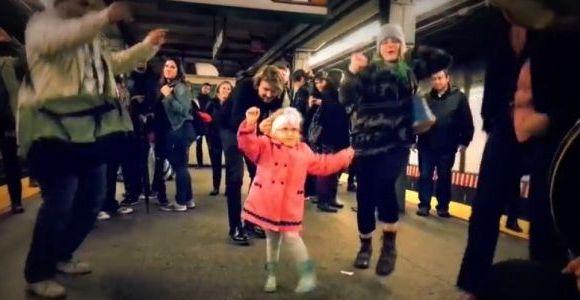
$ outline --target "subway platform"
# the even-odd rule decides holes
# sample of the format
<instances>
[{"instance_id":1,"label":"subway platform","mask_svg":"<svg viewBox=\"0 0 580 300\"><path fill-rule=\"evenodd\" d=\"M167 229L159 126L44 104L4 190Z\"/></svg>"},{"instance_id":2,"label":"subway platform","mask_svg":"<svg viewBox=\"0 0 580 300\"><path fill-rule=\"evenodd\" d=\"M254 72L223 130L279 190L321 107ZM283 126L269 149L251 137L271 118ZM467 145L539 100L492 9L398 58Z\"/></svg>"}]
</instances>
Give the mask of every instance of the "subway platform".
<instances>
[{"instance_id":1,"label":"subway platform","mask_svg":"<svg viewBox=\"0 0 580 300\"><path fill-rule=\"evenodd\" d=\"M193 299L213 300L244 299L445 299L457 299L458 293L454 285L466 242L467 222L458 219L422 218L415 216L415 206L409 203L406 215L402 216L400 232L398 238L398 259L395 272L387 278L380 278L374 275L374 269L364 270L354 269L351 264L358 249L356 215L351 209L355 204L355 194L346 192L344 184L339 187L339 197L346 205L338 214L319 213L314 204L307 203L304 238L311 255L317 263L319 286L313 293L298 297L293 291L298 277L290 254L283 246L278 277L280 288L276 294L266 294L261 291L264 282L265 240L253 240L253 246L240 247L230 244L228 238L226 203L224 195L213 197L207 196L211 185L211 169L190 169L198 207L185 213L159 211L155 205L151 203L151 213L146 215L144 203L137 206L136 213L99 222L77 253L77 258L92 263L93 274L79 277L57 277L68 289L68 299L96 300ZM24 288L23 267L37 211L41 201L40 196L36 195L27 201L26 214L0 217L0 300L38 299L26 294ZM527 241L500 233L495 260L527 257ZM380 238L378 234L374 238L373 268L378 256ZM169 197L174 196L174 181L167 184Z\"/></svg>"}]
</instances>

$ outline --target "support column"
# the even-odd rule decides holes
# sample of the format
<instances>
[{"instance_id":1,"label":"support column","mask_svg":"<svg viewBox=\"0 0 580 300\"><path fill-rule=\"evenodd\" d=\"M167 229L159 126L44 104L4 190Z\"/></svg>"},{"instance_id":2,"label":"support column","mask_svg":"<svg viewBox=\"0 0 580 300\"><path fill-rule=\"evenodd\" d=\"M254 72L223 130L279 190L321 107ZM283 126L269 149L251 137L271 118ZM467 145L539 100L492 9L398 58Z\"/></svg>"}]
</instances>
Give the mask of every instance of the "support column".
<instances>
[{"instance_id":1,"label":"support column","mask_svg":"<svg viewBox=\"0 0 580 300\"><path fill-rule=\"evenodd\" d=\"M296 50L293 57L292 68L292 72L299 69L302 69L306 71L310 70L310 67L308 63L309 60L311 55L310 51L306 51L297 49L299 50Z\"/></svg>"},{"instance_id":2,"label":"support column","mask_svg":"<svg viewBox=\"0 0 580 300\"><path fill-rule=\"evenodd\" d=\"M411 47L415 44L416 22L416 18L414 6L415 5L414 0L377 0L379 5L379 15L381 24L390 23L396 23L401 25L406 39L407 46Z\"/></svg>"}]
</instances>

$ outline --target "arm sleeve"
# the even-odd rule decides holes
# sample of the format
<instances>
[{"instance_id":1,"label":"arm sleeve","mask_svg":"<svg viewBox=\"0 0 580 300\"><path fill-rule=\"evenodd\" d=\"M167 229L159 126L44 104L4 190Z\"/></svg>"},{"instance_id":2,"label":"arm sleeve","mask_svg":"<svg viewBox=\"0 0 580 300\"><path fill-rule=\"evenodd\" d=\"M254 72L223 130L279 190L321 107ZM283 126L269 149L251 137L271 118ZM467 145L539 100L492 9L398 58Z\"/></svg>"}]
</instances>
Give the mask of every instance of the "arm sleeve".
<instances>
[{"instance_id":1,"label":"arm sleeve","mask_svg":"<svg viewBox=\"0 0 580 300\"><path fill-rule=\"evenodd\" d=\"M145 63L149 60L156 54L160 47L153 46L147 39L125 50L120 51L111 53L111 65L113 73L116 74L128 73L136 67L141 63Z\"/></svg>"},{"instance_id":2,"label":"arm sleeve","mask_svg":"<svg viewBox=\"0 0 580 300\"><path fill-rule=\"evenodd\" d=\"M458 116L458 125L460 129L459 132L459 144L464 145L465 147L469 146L469 145L472 140L474 132L474 128L472 116L470 108L468 102L467 98L462 93L457 112Z\"/></svg>"},{"instance_id":3,"label":"arm sleeve","mask_svg":"<svg viewBox=\"0 0 580 300\"><path fill-rule=\"evenodd\" d=\"M183 116L188 116L191 112L191 92L184 83L176 85L172 94L164 98L164 103L173 111Z\"/></svg>"},{"instance_id":4,"label":"arm sleeve","mask_svg":"<svg viewBox=\"0 0 580 300\"><path fill-rule=\"evenodd\" d=\"M310 148L304 143L304 147L307 147L308 153L311 157L310 162L308 166L308 173L313 175L322 176L328 175L336 173L347 166L352 159L353 153L352 149L346 149L342 150L335 154L314 154Z\"/></svg>"},{"instance_id":5,"label":"arm sleeve","mask_svg":"<svg viewBox=\"0 0 580 300\"><path fill-rule=\"evenodd\" d=\"M244 120L240 125L237 135L238 145L239 149L243 152L245 156L251 160L252 162L257 163L259 159L260 155L268 142L268 138L264 136L257 137L257 124L250 126Z\"/></svg>"},{"instance_id":6,"label":"arm sleeve","mask_svg":"<svg viewBox=\"0 0 580 300\"><path fill-rule=\"evenodd\" d=\"M242 82L235 88L229 100L231 105L231 109L229 119L229 128L232 132L236 132L242 122L245 118L245 113L248 108L248 102L244 100L250 92L253 92L249 89L253 89L253 85L248 82Z\"/></svg>"},{"instance_id":7,"label":"arm sleeve","mask_svg":"<svg viewBox=\"0 0 580 300\"><path fill-rule=\"evenodd\" d=\"M344 107L349 117L355 110L356 97L355 88L356 75L352 74L348 69L345 73L345 78L339 89L339 101Z\"/></svg>"},{"instance_id":8,"label":"arm sleeve","mask_svg":"<svg viewBox=\"0 0 580 300\"><path fill-rule=\"evenodd\" d=\"M93 13L89 13L80 18L68 19L61 19L45 13L41 13L33 17L28 24L26 31L26 42L27 50L32 52L50 56L55 55L64 50L77 48L79 46L88 43L97 37L100 32L108 23L108 9Z\"/></svg>"}]
</instances>

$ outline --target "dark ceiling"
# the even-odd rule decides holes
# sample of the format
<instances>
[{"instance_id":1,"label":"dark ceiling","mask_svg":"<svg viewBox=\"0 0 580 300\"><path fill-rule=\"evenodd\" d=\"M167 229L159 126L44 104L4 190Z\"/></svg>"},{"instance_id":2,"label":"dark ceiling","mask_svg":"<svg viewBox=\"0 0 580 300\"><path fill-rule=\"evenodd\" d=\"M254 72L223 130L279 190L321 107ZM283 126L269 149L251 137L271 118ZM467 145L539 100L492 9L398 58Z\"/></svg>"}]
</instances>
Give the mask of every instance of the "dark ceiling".
<instances>
[{"instance_id":1,"label":"dark ceiling","mask_svg":"<svg viewBox=\"0 0 580 300\"><path fill-rule=\"evenodd\" d=\"M188 73L195 73L194 63L199 62L211 63L216 66L222 76L233 76L238 72L282 56L300 46L300 42L321 32L323 28L360 5L364 4L367 0L343 0L329 1L330 12L328 18L312 22L294 17L282 17L266 13L244 12L228 9L219 9L207 10L191 4L172 5L172 0L130 0L136 22L119 27L118 36L130 44L144 38L148 31L155 28L167 28L170 32L167 43L159 53L163 56L175 56L185 59ZM456 63L465 63L478 58L485 47L480 33L486 29L482 27L481 0L456 1L467 8L462 11L460 6L418 21L417 43L438 46L452 53ZM38 9L38 0L0 0L0 25L21 39L27 17L34 9ZM225 33L223 45L215 58L212 53L216 37L222 27ZM474 5L479 5L477 9L473 9Z\"/></svg>"}]
</instances>

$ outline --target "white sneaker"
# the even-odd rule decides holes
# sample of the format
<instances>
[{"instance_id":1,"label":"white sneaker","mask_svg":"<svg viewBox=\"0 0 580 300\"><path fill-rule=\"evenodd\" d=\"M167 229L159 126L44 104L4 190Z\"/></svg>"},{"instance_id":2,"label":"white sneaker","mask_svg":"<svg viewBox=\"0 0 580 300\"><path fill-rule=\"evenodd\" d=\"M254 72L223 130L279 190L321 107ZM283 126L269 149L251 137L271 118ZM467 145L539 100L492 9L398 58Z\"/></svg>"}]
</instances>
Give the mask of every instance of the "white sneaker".
<instances>
[{"instance_id":1,"label":"white sneaker","mask_svg":"<svg viewBox=\"0 0 580 300\"><path fill-rule=\"evenodd\" d=\"M174 211L179 212L183 212L187 211L188 205L183 205L176 203L174 203L172 208L173 210Z\"/></svg>"},{"instance_id":2,"label":"white sneaker","mask_svg":"<svg viewBox=\"0 0 580 300\"><path fill-rule=\"evenodd\" d=\"M67 262L58 262L56 267L58 271L68 275L81 275L88 274L92 272L91 268L89 264L84 262L69 261Z\"/></svg>"},{"instance_id":3,"label":"white sneaker","mask_svg":"<svg viewBox=\"0 0 580 300\"><path fill-rule=\"evenodd\" d=\"M187 211L187 206L185 205L181 205L177 203L173 203L171 204L160 206L160 210L166 212L183 212Z\"/></svg>"},{"instance_id":4,"label":"white sneaker","mask_svg":"<svg viewBox=\"0 0 580 300\"><path fill-rule=\"evenodd\" d=\"M108 213L104 211L101 211L98 213L97 220L104 221L102 220L107 220L111 219L110 213L109 215Z\"/></svg>"},{"instance_id":5,"label":"white sneaker","mask_svg":"<svg viewBox=\"0 0 580 300\"><path fill-rule=\"evenodd\" d=\"M38 282L29 284L26 285L26 291L34 295L45 298L52 298L50 299L58 298L62 298L66 296L66 289L61 285L57 282L53 280L46 280Z\"/></svg>"},{"instance_id":6,"label":"white sneaker","mask_svg":"<svg viewBox=\"0 0 580 300\"><path fill-rule=\"evenodd\" d=\"M119 207L121 208L117 209L117 213L121 215L123 215L132 214L134 211L134 209L130 207Z\"/></svg>"},{"instance_id":7,"label":"white sneaker","mask_svg":"<svg viewBox=\"0 0 580 300\"><path fill-rule=\"evenodd\" d=\"M196 204L193 198L192 200L188 201L188 203L186 205L188 209L192 209L196 208Z\"/></svg>"}]
</instances>

